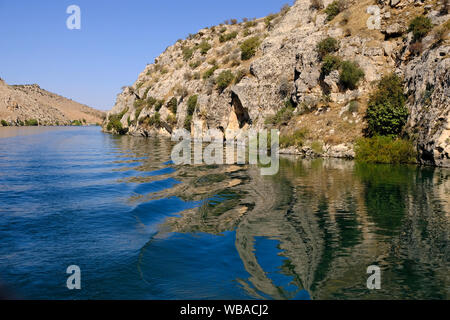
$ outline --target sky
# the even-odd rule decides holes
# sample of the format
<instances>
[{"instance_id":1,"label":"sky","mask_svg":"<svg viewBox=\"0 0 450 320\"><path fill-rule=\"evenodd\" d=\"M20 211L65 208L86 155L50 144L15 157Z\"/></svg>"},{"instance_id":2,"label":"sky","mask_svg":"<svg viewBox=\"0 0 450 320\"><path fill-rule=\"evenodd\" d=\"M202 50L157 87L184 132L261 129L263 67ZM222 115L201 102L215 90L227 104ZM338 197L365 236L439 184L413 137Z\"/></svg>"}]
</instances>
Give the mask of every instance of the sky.
<instances>
[{"instance_id":1,"label":"sky","mask_svg":"<svg viewBox=\"0 0 450 320\"><path fill-rule=\"evenodd\" d=\"M148 63L152 63L167 47L191 33L196 33L202 28L219 24L228 19L258 18L273 12L278 12L285 3L292 4L293 0L165 0L161 1L129 0L39 0L0 0L0 77L10 84L39 84L42 88L98 109L108 110L114 105L116 97L122 86L133 84ZM70 15L66 11L70 5L78 5L81 10L81 30L69 30L65 24Z\"/></svg>"}]
</instances>

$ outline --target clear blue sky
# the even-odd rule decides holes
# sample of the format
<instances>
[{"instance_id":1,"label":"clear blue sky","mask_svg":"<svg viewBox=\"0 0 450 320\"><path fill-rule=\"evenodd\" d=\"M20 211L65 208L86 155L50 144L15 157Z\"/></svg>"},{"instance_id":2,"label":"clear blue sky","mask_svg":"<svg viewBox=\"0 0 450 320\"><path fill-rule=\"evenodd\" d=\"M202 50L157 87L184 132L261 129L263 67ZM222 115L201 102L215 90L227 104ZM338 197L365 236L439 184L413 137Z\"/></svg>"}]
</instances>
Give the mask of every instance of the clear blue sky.
<instances>
[{"instance_id":1,"label":"clear blue sky","mask_svg":"<svg viewBox=\"0 0 450 320\"><path fill-rule=\"evenodd\" d=\"M156 57L177 40L208 26L216 25L230 18L262 17L272 12L278 12L284 3L292 4L293 0L167 0L157 1L131 0L127 1L105 0L27 0L0 0L0 76L9 84L37 83L43 88L96 108L106 110L112 107L122 86L132 84L148 62L152 63ZM74 4L81 8L81 30L67 30L66 21L69 16L66 12L67 7Z\"/></svg>"}]
</instances>

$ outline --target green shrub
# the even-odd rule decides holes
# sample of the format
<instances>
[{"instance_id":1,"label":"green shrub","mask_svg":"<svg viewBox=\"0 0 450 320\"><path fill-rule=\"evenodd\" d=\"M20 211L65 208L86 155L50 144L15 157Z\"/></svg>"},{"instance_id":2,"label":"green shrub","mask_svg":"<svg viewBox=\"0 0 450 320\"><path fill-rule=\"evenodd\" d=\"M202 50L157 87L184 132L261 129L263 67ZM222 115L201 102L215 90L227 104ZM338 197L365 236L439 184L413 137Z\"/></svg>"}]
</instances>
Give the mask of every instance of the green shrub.
<instances>
[{"instance_id":1,"label":"green shrub","mask_svg":"<svg viewBox=\"0 0 450 320\"><path fill-rule=\"evenodd\" d=\"M177 122L176 116L172 115L168 115L167 119L166 120L169 125L174 126L178 123Z\"/></svg>"},{"instance_id":2,"label":"green shrub","mask_svg":"<svg viewBox=\"0 0 450 320\"><path fill-rule=\"evenodd\" d=\"M229 41L236 38L238 34L238 32L234 31L229 33L220 35L219 40L222 43Z\"/></svg>"},{"instance_id":3,"label":"green shrub","mask_svg":"<svg viewBox=\"0 0 450 320\"><path fill-rule=\"evenodd\" d=\"M25 120L25 126L38 126L39 124L37 120L35 119L27 119L29 120Z\"/></svg>"},{"instance_id":4,"label":"green shrub","mask_svg":"<svg viewBox=\"0 0 450 320\"><path fill-rule=\"evenodd\" d=\"M219 67L216 65L212 67L203 73L203 79L205 79L205 80L211 77L214 73Z\"/></svg>"},{"instance_id":5,"label":"green shrub","mask_svg":"<svg viewBox=\"0 0 450 320\"><path fill-rule=\"evenodd\" d=\"M187 114L191 116L193 115L197 106L198 100L198 95L193 95L188 99L187 106Z\"/></svg>"},{"instance_id":6,"label":"green shrub","mask_svg":"<svg viewBox=\"0 0 450 320\"><path fill-rule=\"evenodd\" d=\"M208 52L212 47L208 42L204 40L204 41L201 42L199 46L200 51L202 55L206 55Z\"/></svg>"},{"instance_id":7,"label":"green shrub","mask_svg":"<svg viewBox=\"0 0 450 320\"><path fill-rule=\"evenodd\" d=\"M345 10L346 5L344 0L336 0L329 4L325 10L325 12L327 15L327 21L330 21L334 19L338 14L344 10Z\"/></svg>"},{"instance_id":8,"label":"green shrub","mask_svg":"<svg viewBox=\"0 0 450 320\"><path fill-rule=\"evenodd\" d=\"M255 54L261 43L259 37L251 37L243 42L240 47L241 49L241 59L245 61L251 59Z\"/></svg>"},{"instance_id":9,"label":"green shrub","mask_svg":"<svg viewBox=\"0 0 450 320\"><path fill-rule=\"evenodd\" d=\"M157 99L153 97L149 97L146 102L147 102L147 107L150 108L154 106L157 102L158 101Z\"/></svg>"},{"instance_id":10,"label":"green shrub","mask_svg":"<svg viewBox=\"0 0 450 320\"><path fill-rule=\"evenodd\" d=\"M411 141L399 139L388 136L375 136L371 138L359 138L355 146L356 160L360 162L375 163L392 163L396 164L405 163L414 163L416 160L416 152Z\"/></svg>"},{"instance_id":11,"label":"green shrub","mask_svg":"<svg viewBox=\"0 0 450 320\"><path fill-rule=\"evenodd\" d=\"M149 126L160 127L161 125L161 117L158 111L154 115L148 118L147 123Z\"/></svg>"},{"instance_id":12,"label":"green shrub","mask_svg":"<svg viewBox=\"0 0 450 320\"><path fill-rule=\"evenodd\" d=\"M292 105L289 100L287 100L284 107L278 111L275 115L266 119L265 122L266 125L276 125L274 126L281 125L287 125L292 118L293 116L294 109Z\"/></svg>"},{"instance_id":13,"label":"green shrub","mask_svg":"<svg viewBox=\"0 0 450 320\"><path fill-rule=\"evenodd\" d=\"M354 90L353 89L357 88L357 86L360 80L364 78L365 74L363 70L361 69L357 63L349 61L344 61L341 66L340 78L340 82L344 87L345 88Z\"/></svg>"},{"instance_id":14,"label":"green shrub","mask_svg":"<svg viewBox=\"0 0 450 320\"><path fill-rule=\"evenodd\" d=\"M320 58L321 59L327 55L337 51L339 50L339 41L332 37L329 37L319 42L316 48Z\"/></svg>"},{"instance_id":15,"label":"green shrub","mask_svg":"<svg viewBox=\"0 0 450 320\"><path fill-rule=\"evenodd\" d=\"M358 101L354 100L352 100L349 104L348 112L352 113L356 113L359 112L359 105Z\"/></svg>"},{"instance_id":16,"label":"green shrub","mask_svg":"<svg viewBox=\"0 0 450 320\"><path fill-rule=\"evenodd\" d=\"M322 74L326 76L330 74L332 71L337 70L339 69L342 63L342 62L341 58L338 57L333 55L327 54L323 59L323 61L321 70Z\"/></svg>"},{"instance_id":17,"label":"green shrub","mask_svg":"<svg viewBox=\"0 0 450 320\"><path fill-rule=\"evenodd\" d=\"M296 130L294 133L287 135L281 135L280 138L279 143L280 141L280 147L284 148L288 148L294 146L299 148L303 146L305 138L306 138L307 134L308 133L306 129L298 129L300 130Z\"/></svg>"},{"instance_id":18,"label":"green shrub","mask_svg":"<svg viewBox=\"0 0 450 320\"><path fill-rule=\"evenodd\" d=\"M236 74L234 80L234 84L238 84L246 75L246 71L242 69L238 69L236 72Z\"/></svg>"},{"instance_id":19,"label":"green shrub","mask_svg":"<svg viewBox=\"0 0 450 320\"><path fill-rule=\"evenodd\" d=\"M82 122L79 120L73 120L71 123L72 126L82 126Z\"/></svg>"},{"instance_id":20,"label":"green shrub","mask_svg":"<svg viewBox=\"0 0 450 320\"><path fill-rule=\"evenodd\" d=\"M5 120L1 120L1 125L4 126L8 126L8 124Z\"/></svg>"},{"instance_id":21,"label":"green shrub","mask_svg":"<svg viewBox=\"0 0 450 320\"><path fill-rule=\"evenodd\" d=\"M167 106L170 111L174 114L178 113L177 112L178 101L177 100L174 96L168 103L168 106Z\"/></svg>"},{"instance_id":22,"label":"green shrub","mask_svg":"<svg viewBox=\"0 0 450 320\"><path fill-rule=\"evenodd\" d=\"M158 112L159 112L163 105L164 105L165 101L163 100L158 100L155 104L155 111Z\"/></svg>"},{"instance_id":23,"label":"green shrub","mask_svg":"<svg viewBox=\"0 0 450 320\"><path fill-rule=\"evenodd\" d=\"M429 33L433 27L432 23L430 18L427 17L422 15L423 16L418 16L416 17L410 22L408 31L413 33L414 39L416 40L420 40L424 37Z\"/></svg>"},{"instance_id":24,"label":"green shrub","mask_svg":"<svg viewBox=\"0 0 450 320\"><path fill-rule=\"evenodd\" d=\"M184 123L184 128L189 131L191 131L192 115L187 115Z\"/></svg>"},{"instance_id":25,"label":"green shrub","mask_svg":"<svg viewBox=\"0 0 450 320\"><path fill-rule=\"evenodd\" d=\"M145 106L143 104L141 107L140 105L137 109L136 107L135 114L135 118L138 119L141 113Z\"/></svg>"},{"instance_id":26,"label":"green shrub","mask_svg":"<svg viewBox=\"0 0 450 320\"><path fill-rule=\"evenodd\" d=\"M406 98L403 92L403 82L401 78L394 74L392 74L382 78L375 93L369 99L367 112L365 118L368 124L367 133L369 136L378 135L398 135L403 129L408 117L408 111L405 105Z\"/></svg>"},{"instance_id":27,"label":"green shrub","mask_svg":"<svg viewBox=\"0 0 450 320\"><path fill-rule=\"evenodd\" d=\"M122 135L126 134L128 131L128 129L123 127L121 123L121 120L126 113L127 113L129 109L125 108L120 114L112 115L110 116L108 125L107 126L107 130L110 131L114 131L119 134Z\"/></svg>"},{"instance_id":28,"label":"green shrub","mask_svg":"<svg viewBox=\"0 0 450 320\"><path fill-rule=\"evenodd\" d=\"M225 70L227 71L222 71L219 75L216 80L216 84L219 91L221 92L227 88L233 81L234 80L234 76L232 72L229 70Z\"/></svg>"},{"instance_id":29,"label":"green shrub","mask_svg":"<svg viewBox=\"0 0 450 320\"><path fill-rule=\"evenodd\" d=\"M249 21L245 22L245 26L244 26L246 29L254 27L257 25L257 22L253 20L251 21Z\"/></svg>"},{"instance_id":30,"label":"green shrub","mask_svg":"<svg viewBox=\"0 0 450 320\"><path fill-rule=\"evenodd\" d=\"M265 23L266 27L270 27L272 21L276 18L277 18L277 14L271 14L267 16L264 21L265 21Z\"/></svg>"},{"instance_id":31,"label":"green shrub","mask_svg":"<svg viewBox=\"0 0 450 320\"><path fill-rule=\"evenodd\" d=\"M188 65L193 69L195 69L201 65L201 61L199 60L197 60L193 62Z\"/></svg>"},{"instance_id":32,"label":"green shrub","mask_svg":"<svg viewBox=\"0 0 450 320\"><path fill-rule=\"evenodd\" d=\"M192 57L196 49L194 48L192 48L186 47L182 49L183 58L185 61L189 61Z\"/></svg>"}]
</instances>

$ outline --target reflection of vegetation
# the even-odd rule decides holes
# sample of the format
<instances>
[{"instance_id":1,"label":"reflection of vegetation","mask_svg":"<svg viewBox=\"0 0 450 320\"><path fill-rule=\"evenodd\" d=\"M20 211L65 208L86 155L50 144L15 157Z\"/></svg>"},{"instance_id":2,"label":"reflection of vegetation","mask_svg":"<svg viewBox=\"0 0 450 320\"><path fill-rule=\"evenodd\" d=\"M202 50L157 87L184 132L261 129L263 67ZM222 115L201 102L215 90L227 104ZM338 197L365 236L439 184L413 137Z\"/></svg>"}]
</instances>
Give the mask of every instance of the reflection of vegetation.
<instances>
[{"instance_id":1,"label":"reflection of vegetation","mask_svg":"<svg viewBox=\"0 0 450 320\"><path fill-rule=\"evenodd\" d=\"M411 185L414 181L413 171L407 167L398 167L375 165L358 165L355 172L364 180L367 181L365 189L365 200L367 207L367 213L371 216L377 227L376 232L385 235L391 236L396 234L402 224L402 221L405 215L405 207L408 185Z\"/></svg>"}]
</instances>

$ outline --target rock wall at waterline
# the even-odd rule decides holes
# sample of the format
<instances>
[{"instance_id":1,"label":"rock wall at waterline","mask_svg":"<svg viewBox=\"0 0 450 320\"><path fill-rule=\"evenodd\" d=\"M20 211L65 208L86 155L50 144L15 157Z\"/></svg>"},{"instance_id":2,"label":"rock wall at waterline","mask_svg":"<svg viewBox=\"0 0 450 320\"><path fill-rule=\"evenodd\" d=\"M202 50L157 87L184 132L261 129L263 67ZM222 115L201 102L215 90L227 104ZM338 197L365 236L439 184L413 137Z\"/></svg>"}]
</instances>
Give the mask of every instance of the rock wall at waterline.
<instances>
[{"instance_id":1,"label":"rock wall at waterline","mask_svg":"<svg viewBox=\"0 0 450 320\"><path fill-rule=\"evenodd\" d=\"M156 59L154 64L147 65L134 84L127 87L118 95L116 105L108 114L103 126L106 132L145 136L154 134L169 135L176 128L189 128L195 137L210 129L220 129L229 137L251 128L259 129L267 126L267 121L288 104L296 110L278 125L283 136L303 128L307 134L302 148L293 147L283 152L349 158L354 156L353 146L356 138L361 137L366 125L364 118L368 100L382 76L394 72L404 78L410 116L404 134L413 139L418 146L420 162L450 167L449 110L449 24L448 3L441 1L385 0L341 1L340 13L331 19L325 9L332 1L297 0L292 7L282 9L279 13L260 19L244 20L240 24L233 20L221 25L203 29L184 40L179 40ZM341 85L339 69L323 75L317 44L328 36L339 40L339 49L334 54L344 60L355 61L366 74L356 88L346 89ZM409 22L418 15L425 15L432 20L432 29L419 44L408 30Z\"/></svg>"}]
</instances>

